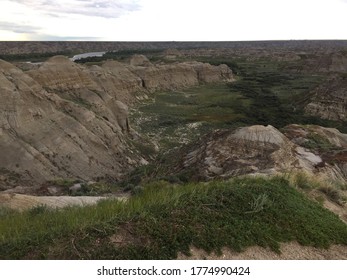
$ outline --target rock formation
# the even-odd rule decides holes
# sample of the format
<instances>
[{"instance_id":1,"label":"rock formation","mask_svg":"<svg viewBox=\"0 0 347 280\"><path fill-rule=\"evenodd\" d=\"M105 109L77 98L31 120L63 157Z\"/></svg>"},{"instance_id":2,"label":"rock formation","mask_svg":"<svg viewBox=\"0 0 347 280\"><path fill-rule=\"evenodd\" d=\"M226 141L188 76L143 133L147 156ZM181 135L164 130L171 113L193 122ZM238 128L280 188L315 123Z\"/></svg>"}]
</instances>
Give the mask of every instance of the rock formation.
<instances>
[{"instance_id":1,"label":"rock formation","mask_svg":"<svg viewBox=\"0 0 347 280\"><path fill-rule=\"evenodd\" d=\"M206 180L217 178L227 178L238 175L249 174L267 174L286 173L296 171L303 171L314 174L318 173L323 176L336 179L346 179L346 161L336 165L332 160L326 161L327 156L314 149L306 148L297 144L297 138L293 137L289 138L275 128L269 125L267 126L255 125L253 126L240 128L235 130L218 130L207 136L199 142L194 144L193 147L183 153L182 159L175 169L173 174L177 174L189 172L193 179ZM316 129L320 131L332 142L345 148L347 147L347 135L341 133L336 130L319 127ZM288 135L299 135L293 132L293 127L297 130L306 130L300 126L291 126L286 129ZM307 130L302 137L307 137ZM292 130L292 134L288 133Z\"/></svg>"},{"instance_id":2,"label":"rock formation","mask_svg":"<svg viewBox=\"0 0 347 280\"><path fill-rule=\"evenodd\" d=\"M118 176L128 168L134 167L141 157L130 153L130 148L126 142L124 135L128 129L126 125L126 106L113 98L103 99L95 91L97 87L93 80L76 66L69 62L59 58L57 62L48 61L36 72L25 73L12 65L3 61L0 63L1 120L0 124L1 136L0 140L1 168L15 172L21 179L33 182L40 182L54 178L61 177L67 178L72 177L90 179L101 176Z\"/></svg>"},{"instance_id":3,"label":"rock formation","mask_svg":"<svg viewBox=\"0 0 347 280\"><path fill-rule=\"evenodd\" d=\"M334 75L325 82L313 90L311 100L305 107L305 112L310 115L317 116L324 119L334 120L345 121L347 120L347 78L343 76L339 75Z\"/></svg>"},{"instance_id":4,"label":"rock formation","mask_svg":"<svg viewBox=\"0 0 347 280\"><path fill-rule=\"evenodd\" d=\"M324 127L313 125L288 125L283 130L284 134L295 144L300 145L321 158L322 162L318 164L318 171L325 171L331 177L340 178L346 180L347 178L347 134L340 133L337 129Z\"/></svg>"},{"instance_id":5,"label":"rock formation","mask_svg":"<svg viewBox=\"0 0 347 280\"><path fill-rule=\"evenodd\" d=\"M233 76L231 70L225 65L213 66L207 63L193 62L185 62L183 63L177 63L166 65L158 65L146 67L140 66L134 66L128 69L131 71L137 76L141 78L142 84L144 88L151 92L160 90L175 89L186 87L190 87L205 83L214 83L222 81L228 82L233 81Z\"/></svg>"},{"instance_id":6,"label":"rock formation","mask_svg":"<svg viewBox=\"0 0 347 280\"><path fill-rule=\"evenodd\" d=\"M137 135L131 128L128 118L128 106L140 98L146 98L146 93L161 90L198 85L200 83L228 81L232 80L232 71L226 66L213 66L196 62L157 66L146 62L146 57L134 57L132 65L109 61L100 66L85 67L77 64L62 56L57 56L48 60L37 68L25 72L11 64L0 59L0 178L5 185L10 174L15 180L11 181L41 182L56 178L77 178L88 180L106 176L117 179L136 166L146 162L130 140Z\"/></svg>"}]
</instances>

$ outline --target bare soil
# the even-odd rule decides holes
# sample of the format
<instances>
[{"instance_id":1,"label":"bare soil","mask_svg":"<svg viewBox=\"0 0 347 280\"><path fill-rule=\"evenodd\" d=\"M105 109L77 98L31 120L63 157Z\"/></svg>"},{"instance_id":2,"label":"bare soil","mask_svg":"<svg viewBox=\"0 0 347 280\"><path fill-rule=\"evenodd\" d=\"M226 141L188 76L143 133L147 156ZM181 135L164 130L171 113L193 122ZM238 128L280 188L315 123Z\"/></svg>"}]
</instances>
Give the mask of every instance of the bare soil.
<instances>
[{"instance_id":1,"label":"bare soil","mask_svg":"<svg viewBox=\"0 0 347 280\"><path fill-rule=\"evenodd\" d=\"M287 243L281 244L281 254L278 254L270 249L257 246L247 248L244 252L236 252L226 248L222 250L222 255L217 255L214 253L208 254L203 250L192 247L191 250L191 256L187 256L181 253L177 256L179 260L204 260L202 259L211 260L347 260L347 246L339 245L334 245L327 249L318 248L303 246L295 242L291 242Z\"/></svg>"}]
</instances>

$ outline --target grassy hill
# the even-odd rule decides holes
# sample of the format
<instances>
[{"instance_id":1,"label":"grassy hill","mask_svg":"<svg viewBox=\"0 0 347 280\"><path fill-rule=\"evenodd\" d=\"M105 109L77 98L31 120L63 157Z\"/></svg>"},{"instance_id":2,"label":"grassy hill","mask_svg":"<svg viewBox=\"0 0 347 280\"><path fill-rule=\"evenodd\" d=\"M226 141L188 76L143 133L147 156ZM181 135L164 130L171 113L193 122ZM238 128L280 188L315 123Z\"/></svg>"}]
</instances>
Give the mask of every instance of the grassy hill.
<instances>
[{"instance_id":1,"label":"grassy hill","mask_svg":"<svg viewBox=\"0 0 347 280\"><path fill-rule=\"evenodd\" d=\"M191 245L209 252L221 252L222 248L226 247L239 252L250 246L257 245L270 248L280 254L279 242L298 241L300 244L326 248L333 244L347 244L347 226L334 214L325 209L317 202L309 199L299 191L284 177L274 177L269 179L245 177L228 181L216 181L208 183L187 184L179 186L160 181L147 184L139 193L125 202L110 200L101 202L97 205L80 208L69 208L61 210L49 210L43 207L35 208L29 211L20 213L2 209L0 213L0 259L175 259L179 251L188 254Z\"/></svg>"}]
</instances>

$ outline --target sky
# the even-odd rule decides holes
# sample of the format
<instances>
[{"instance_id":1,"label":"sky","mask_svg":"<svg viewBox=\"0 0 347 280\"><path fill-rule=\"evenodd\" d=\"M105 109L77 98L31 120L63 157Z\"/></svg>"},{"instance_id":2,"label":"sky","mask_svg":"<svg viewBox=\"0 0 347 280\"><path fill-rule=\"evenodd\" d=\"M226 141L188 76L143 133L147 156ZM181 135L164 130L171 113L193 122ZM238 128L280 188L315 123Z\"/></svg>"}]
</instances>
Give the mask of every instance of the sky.
<instances>
[{"instance_id":1,"label":"sky","mask_svg":"<svg viewBox=\"0 0 347 280\"><path fill-rule=\"evenodd\" d=\"M0 41L8 41L12 40L29 41L35 40L40 41L86 40L99 41L230 41L263 40L338 39L347 39L347 0L0 0Z\"/></svg>"}]
</instances>

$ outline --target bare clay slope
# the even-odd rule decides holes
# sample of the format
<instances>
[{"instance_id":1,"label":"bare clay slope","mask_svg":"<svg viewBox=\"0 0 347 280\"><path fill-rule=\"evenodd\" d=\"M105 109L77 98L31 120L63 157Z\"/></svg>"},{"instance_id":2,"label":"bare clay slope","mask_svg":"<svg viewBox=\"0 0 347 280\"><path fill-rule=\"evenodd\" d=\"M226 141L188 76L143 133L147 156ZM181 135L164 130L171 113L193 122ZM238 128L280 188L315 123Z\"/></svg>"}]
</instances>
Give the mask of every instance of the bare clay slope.
<instances>
[{"instance_id":1,"label":"bare clay slope","mask_svg":"<svg viewBox=\"0 0 347 280\"><path fill-rule=\"evenodd\" d=\"M123 151L128 148L124 138L126 127L122 127L122 120L126 118L126 112L125 105L112 98L106 102L91 90L98 89L94 82L82 71L67 63L53 63L49 61L36 72L27 74L7 63L1 62L2 75L1 90L1 151L1 167L14 171L25 179L39 182L56 177L79 177L87 179L108 174L114 174L118 175L132 164L131 160L140 160L138 156L127 157ZM110 120L102 119L104 115ZM93 105L88 104L93 101Z\"/></svg>"},{"instance_id":2,"label":"bare clay slope","mask_svg":"<svg viewBox=\"0 0 347 280\"><path fill-rule=\"evenodd\" d=\"M345 153L344 150L347 146L347 135L341 133L335 129L329 129L317 126L307 126L291 125L285 128L285 135L275 128L271 126L253 125L255 126L244 127L233 130L218 130L208 135L193 145L189 150L182 153L182 158L174 168L170 167L179 176L189 170L192 177L199 180L210 180L216 178L227 178L239 175L250 174L274 174L301 171L333 179L346 180L346 160L342 157ZM324 151L320 149L310 148L309 143L317 138L322 139L323 143L329 143L329 149Z\"/></svg>"},{"instance_id":3,"label":"bare clay slope","mask_svg":"<svg viewBox=\"0 0 347 280\"><path fill-rule=\"evenodd\" d=\"M107 62L101 66L86 67L75 64L65 57L57 55L44 63L37 69L24 72L11 64L0 60L0 168L20 180L31 182L41 182L58 177L65 178L81 178L85 180L95 179L97 177L110 176L118 178L136 166L146 163L140 154L128 140L138 136L132 131L127 117L128 111L127 106L135 101L137 97L145 98L147 92L174 87L170 79L175 81L177 87L192 86L204 82L232 80L231 70L225 66L212 66L201 63L153 66L127 65L112 61ZM155 73L161 73L160 77Z\"/></svg>"}]
</instances>

